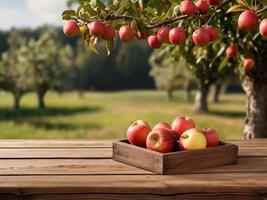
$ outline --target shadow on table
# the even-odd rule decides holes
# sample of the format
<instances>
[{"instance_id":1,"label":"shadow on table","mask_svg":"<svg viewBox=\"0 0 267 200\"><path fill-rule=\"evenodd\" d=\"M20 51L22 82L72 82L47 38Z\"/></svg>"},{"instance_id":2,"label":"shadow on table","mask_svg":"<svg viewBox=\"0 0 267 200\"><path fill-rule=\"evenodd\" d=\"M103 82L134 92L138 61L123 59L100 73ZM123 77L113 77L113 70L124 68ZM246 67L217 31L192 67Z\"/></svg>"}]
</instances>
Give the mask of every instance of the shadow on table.
<instances>
[{"instance_id":1,"label":"shadow on table","mask_svg":"<svg viewBox=\"0 0 267 200\"><path fill-rule=\"evenodd\" d=\"M78 107L74 108L62 107L50 107L46 109L25 108L15 111L11 109L6 109L0 108L0 121L12 121L16 124L29 124L32 126L49 130L55 129L64 130L87 129L92 129L101 128L101 125L95 123L87 122L84 124L76 124L71 122L71 120L65 119L62 121L56 121L44 119L44 117L64 117L73 115L77 114L88 113L86 114L100 111L102 109L99 107Z\"/></svg>"}]
</instances>

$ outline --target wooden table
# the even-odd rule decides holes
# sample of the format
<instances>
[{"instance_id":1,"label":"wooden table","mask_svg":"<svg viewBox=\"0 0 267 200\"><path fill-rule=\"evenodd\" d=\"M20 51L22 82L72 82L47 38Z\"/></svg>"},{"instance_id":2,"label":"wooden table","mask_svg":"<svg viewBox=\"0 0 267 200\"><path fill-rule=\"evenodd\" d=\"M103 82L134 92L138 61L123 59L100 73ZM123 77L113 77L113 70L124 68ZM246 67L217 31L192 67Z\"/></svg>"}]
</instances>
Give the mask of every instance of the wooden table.
<instances>
[{"instance_id":1,"label":"wooden table","mask_svg":"<svg viewBox=\"0 0 267 200\"><path fill-rule=\"evenodd\" d=\"M0 140L0 200L15 200L19 199L28 200L73 200L106 199L111 200L116 199L123 200L128 199L132 200L139 199L158 200L175 199L202 199L206 200L229 199L267 199L267 138L262 140L242 141L234 141L240 148L239 160L237 165L219 167L181 175L169 175L163 176L117 162L111 160L111 141L88 141L84 140L76 141L38 141L16 140Z\"/></svg>"}]
</instances>

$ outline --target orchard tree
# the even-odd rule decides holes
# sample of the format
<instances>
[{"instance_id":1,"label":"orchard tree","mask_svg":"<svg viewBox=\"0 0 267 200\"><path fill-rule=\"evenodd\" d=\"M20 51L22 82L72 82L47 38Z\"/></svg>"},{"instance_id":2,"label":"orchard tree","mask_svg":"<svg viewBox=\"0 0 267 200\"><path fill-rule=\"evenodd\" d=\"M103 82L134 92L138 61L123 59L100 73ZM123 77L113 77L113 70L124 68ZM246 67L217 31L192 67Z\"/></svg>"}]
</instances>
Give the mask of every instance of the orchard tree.
<instances>
[{"instance_id":1,"label":"orchard tree","mask_svg":"<svg viewBox=\"0 0 267 200\"><path fill-rule=\"evenodd\" d=\"M30 76L28 77L34 90L36 91L38 99L39 108L45 108L45 104L44 99L46 94L48 90L52 89L57 90L61 90L63 82L67 78L66 76L72 65L72 49L68 46L63 46L60 42L55 31L49 28L47 31L41 34L37 40L30 40L27 45L23 50L23 56L24 60L23 65L28 67L30 71Z\"/></svg>"},{"instance_id":2,"label":"orchard tree","mask_svg":"<svg viewBox=\"0 0 267 200\"><path fill-rule=\"evenodd\" d=\"M188 70L186 66L187 65L183 58L182 57L178 58L180 60L177 60L168 53L168 51L155 50L152 54L150 58L150 64L152 68L150 73L153 77L155 81L156 85L158 89L166 91L167 97L169 101L173 99L173 92L177 89L182 89L186 91L187 96L187 100L189 103L192 99L191 91L196 88L196 81Z\"/></svg>"},{"instance_id":3,"label":"orchard tree","mask_svg":"<svg viewBox=\"0 0 267 200\"><path fill-rule=\"evenodd\" d=\"M23 95L31 89L31 85L29 81L29 71L28 66L22 65L23 59L22 53L23 49L26 45L27 39L21 30L16 29L12 29L8 38L8 43L9 49L1 55L0 70L0 88L9 92L12 93L14 101L13 108L18 110L20 107L20 100Z\"/></svg>"},{"instance_id":4,"label":"orchard tree","mask_svg":"<svg viewBox=\"0 0 267 200\"><path fill-rule=\"evenodd\" d=\"M198 52L198 49L202 50L204 46L213 46L213 42L217 39L218 35L217 28L221 34L220 43L221 47L234 46L239 52L237 56L228 56L231 63L239 62L239 74L243 81L243 85L247 95L247 114L245 122L244 138L248 138L267 137L266 131L267 127L267 72L264 59L267 55L267 41L264 39L267 35L267 20L264 18L267 10L266 1L246 0L199 0L195 3L189 0L180 1L164 0L149 0L145 1L141 0L112 0L106 3L99 0L79 0L79 6L77 10L68 10L63 13L63 19L68 20L64 28L65 35L70 36L81 34L83 39L87 42L92 49L96 52L96 45L99 39L106 39L106 45L109 55L114 46L114 30L118 30L121 40L125 42L131 42L136 36L140 39L148 39L149 46L153 48L160 48L163 43L170 43L171 46L177 46L190 52ZM206 68L211 67L212 62L217 56L213 54L211 59L208 55L192 53L196 56L191 60L196 64L205 55L207 62ZM255 29L260 21L259 30ZM200 91L205 89L200 84ZM189 43L193 44L196 46L186 45ZM194 70L199 70L197 66ZM203 107L205 107L203 100Z\"/></svg>"}]
</instances>

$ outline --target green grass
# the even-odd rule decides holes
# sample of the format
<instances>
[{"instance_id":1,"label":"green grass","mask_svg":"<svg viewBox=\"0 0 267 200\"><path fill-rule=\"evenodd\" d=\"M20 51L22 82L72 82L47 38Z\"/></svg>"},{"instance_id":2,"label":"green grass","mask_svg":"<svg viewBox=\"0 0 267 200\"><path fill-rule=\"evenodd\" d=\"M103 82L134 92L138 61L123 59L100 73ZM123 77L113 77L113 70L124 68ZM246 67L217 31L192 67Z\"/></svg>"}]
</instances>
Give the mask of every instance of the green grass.
<instances>
[{"instance_id":1,"label":"green grass","mask_svg":"<svg viewBox=\"0 0 267 200\"><path fill-rule=\"evenodd\" d=\"M174 101L170 102L166 101L164 93L155 91L131 91L129 92L97 93L85 93L83 99L76 93L66 93L61 95L54 93L49 93L46 98L47 110L40 110L36 109L36 99L34 93L24 96L21 103L22 107L20 111L12 111L12 97L6 93L0 93L0 138L23 139L29 138L36 139L68 139L81 138L100 139L121 138L125 137L125 133L130 122L138 119L142 119L148 122L152 125L160 121L166 121L170 122L178 115L184 115L193 117L200 128L210 127L217 129L223 139L236 139L241 137L243 126L245 103L244 104L245 97L242 95L223 95L221 104L210 104L210 109L211 113L206 115L197 115L192 113L192 104L186 102L184 92L176 92Z\"/></svg>"}]
</instances>

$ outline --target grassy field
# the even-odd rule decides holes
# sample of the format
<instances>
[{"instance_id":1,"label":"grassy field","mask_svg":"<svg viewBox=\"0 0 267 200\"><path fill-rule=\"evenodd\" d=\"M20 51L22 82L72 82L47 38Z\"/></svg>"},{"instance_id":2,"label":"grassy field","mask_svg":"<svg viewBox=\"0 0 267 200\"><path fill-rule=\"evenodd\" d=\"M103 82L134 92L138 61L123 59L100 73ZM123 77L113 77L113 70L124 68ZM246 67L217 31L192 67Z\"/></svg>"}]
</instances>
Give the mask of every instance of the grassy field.
<instances>
[{"instance_id":1,"label":"grassy field","mask_svg":"<svg viewBox=\"0 0 267 200\"><path fill-rule=\"evenodd\" d=\"M171 122L177 115L185 115L193 117L200 128L211 127L217 129L222 138L228 138L236 139L241 137L243 125L244 111L244 95L226 95L222 96L222 102L218 104L210 104L211 113L207 115L196 115L191 112L193 106L186 102L184 92L175 92L175 101L171 102L166 101L164 93L155 91L132 91L130 92L100 93L85 93L83 99L76 93L66 93L62 95L54 93L49 93L46 98L47 106L47 110L40 110L36 109L36 97L32 94L26 95L22 100L22 107L21 111L12 112L12 97L5 93L0 93L0 138L11 138L54 139L64 138L66 139L81 138L104 139L125 137L126 130L130 122L138 119L142 119L153 125L159 121L167 121Z\"/></svg>"}]
</instances>

